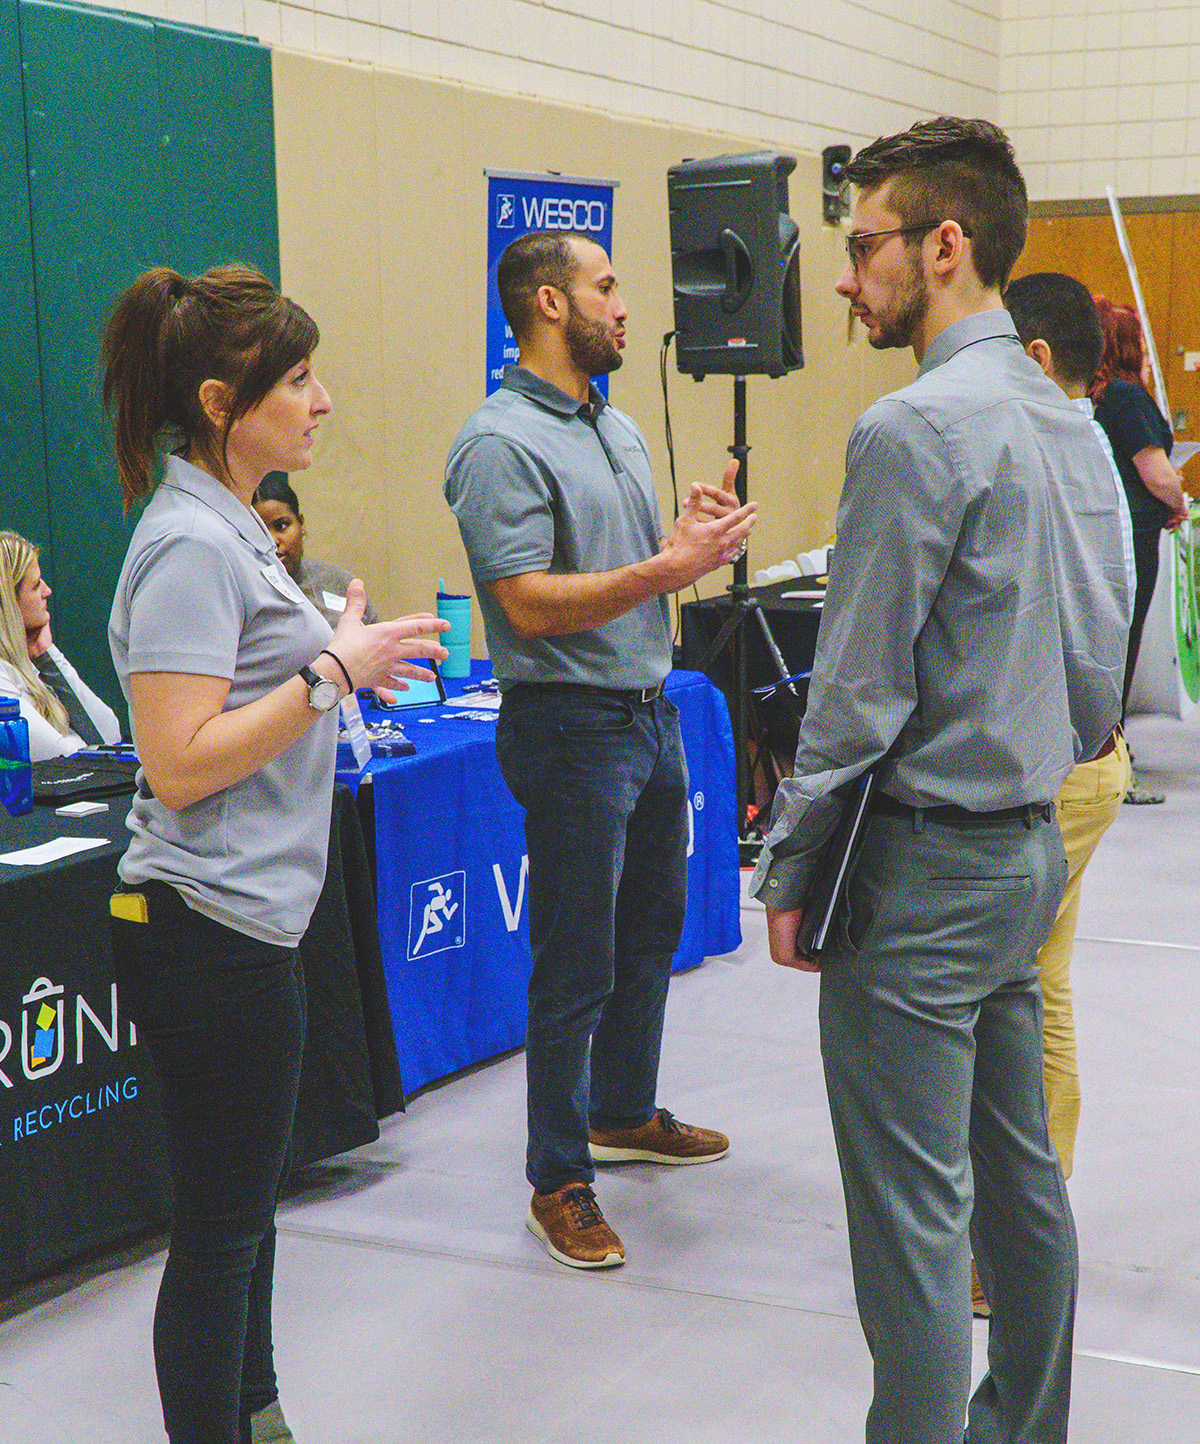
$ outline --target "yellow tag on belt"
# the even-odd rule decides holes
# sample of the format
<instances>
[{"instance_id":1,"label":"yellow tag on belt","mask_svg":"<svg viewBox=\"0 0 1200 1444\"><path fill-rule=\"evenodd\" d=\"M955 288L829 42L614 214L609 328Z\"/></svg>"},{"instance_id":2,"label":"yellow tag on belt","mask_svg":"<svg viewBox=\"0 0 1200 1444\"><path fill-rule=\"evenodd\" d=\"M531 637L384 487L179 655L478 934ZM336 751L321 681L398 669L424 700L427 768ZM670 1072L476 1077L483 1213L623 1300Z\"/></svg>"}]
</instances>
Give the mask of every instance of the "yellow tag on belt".
<instances>
[{"instance_id":1,"label":"yellow tag on belt","mask_svg":"<svg viewBox=\"0 0 1200 1444\"><path fill-rule=\"evenodd\" d=\"M110 897L110 912L113 917L129 922L145 924L149 923L148 903L145 895L138 892L117 892Z\"/></svg>"}]
</instances>

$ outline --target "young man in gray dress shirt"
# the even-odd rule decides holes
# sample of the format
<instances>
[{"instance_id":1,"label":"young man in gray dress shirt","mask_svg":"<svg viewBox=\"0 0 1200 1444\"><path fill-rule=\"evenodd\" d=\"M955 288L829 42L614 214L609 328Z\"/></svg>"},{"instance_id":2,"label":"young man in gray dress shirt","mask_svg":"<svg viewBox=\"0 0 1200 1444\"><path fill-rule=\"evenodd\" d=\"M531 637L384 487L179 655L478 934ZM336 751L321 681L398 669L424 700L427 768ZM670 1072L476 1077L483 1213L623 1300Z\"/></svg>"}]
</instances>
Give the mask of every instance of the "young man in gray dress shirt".
<instances>
[{"instance_id":1,"label":"young man in gray dress shirt","mask_svg":"<svg viewBox=\"0 0 1200 1444\"><path fill-rule=\"evenodd\" d=\"M1052 800L1075 763L1098 752L1119 719L1127 597L1111 473L1085 418L1024 353L999 294L1025 242L1026 191L1007 139L991 123L941 118L864 148L845 171L859 191L847 239L849 262L837 283L876 348L911 347L921 368L914 383L870 406L851 434L828 592L793 778L782 785L752 890L767 903L772 956L779 964L821 973L820 1027L827 1086L846 1199L857 1306L874 1362L874 1396L865 1425L868 1444L963 1444L1005 1444L1060 1444L1066 1440L1077 1260L1073 1223L1045 1115L1037 960L1067 876ZM878 790L834 945L817 964L797 952L797 930L814 858L841 811L836 788L874 765ZM993 1311L988 1374L970 1400L972 1246Z\"/></svg>"}]
</instances>

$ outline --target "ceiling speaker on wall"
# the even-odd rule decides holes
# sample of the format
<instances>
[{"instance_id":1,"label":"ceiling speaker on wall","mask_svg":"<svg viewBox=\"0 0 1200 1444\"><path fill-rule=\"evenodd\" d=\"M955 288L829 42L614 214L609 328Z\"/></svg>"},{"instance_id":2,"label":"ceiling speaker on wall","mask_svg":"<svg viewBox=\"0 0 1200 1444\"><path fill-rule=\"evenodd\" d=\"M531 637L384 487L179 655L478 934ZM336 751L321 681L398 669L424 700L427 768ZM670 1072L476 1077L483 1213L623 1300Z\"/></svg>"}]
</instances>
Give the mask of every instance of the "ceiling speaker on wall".
<instances>
[{"instance_id":1,"label":"ceiling speaker on wall","mask_svg":"<svg viewBox=\"0 0 1200 1444\"><path fill-rule=\"evenodd\" d=\"M822 200L824 221L829 224L838 224L842 218L849 214L850 199L846 191L844 171L851 158L851 147L845 143L824 147L822 154Z\"/></svg>"}]
</instances>

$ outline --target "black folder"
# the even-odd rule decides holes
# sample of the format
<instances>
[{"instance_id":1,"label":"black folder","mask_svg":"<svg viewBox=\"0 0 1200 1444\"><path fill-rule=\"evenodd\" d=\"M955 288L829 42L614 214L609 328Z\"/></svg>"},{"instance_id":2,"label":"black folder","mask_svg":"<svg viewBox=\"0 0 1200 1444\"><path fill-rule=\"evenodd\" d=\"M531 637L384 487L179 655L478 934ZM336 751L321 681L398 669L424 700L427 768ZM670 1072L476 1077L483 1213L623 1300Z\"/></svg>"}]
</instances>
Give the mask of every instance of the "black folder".
<instances>
[{"instance_id":1,"label":"black folder","mask_svg":"<svg viewBox=\"0 0 1200 1444\"><path fill-rule=\"evenodd\" d=\"M873 768L853 779L837 792L844 798L843 811L836 830L822 852L802 906L802 916L797 935L797 952L801 957L816 958L827 948L837 914L844 899L862 841L875 779Z\"/></svg>"},{"instance_id":2,"label":"black folder","mask_svg":"<svg viewBox=\"0 0 1200 1444\"><path fill-rule=\"evenodd\" d=\"M91 752L83 752L66 757L58 757L34 763L32 767L32 789L35 802L48 805L58 805L72 801L93 799L130 794L135 791L138 760L132 753L99 755Z\"/></svg>"}]
</instances>

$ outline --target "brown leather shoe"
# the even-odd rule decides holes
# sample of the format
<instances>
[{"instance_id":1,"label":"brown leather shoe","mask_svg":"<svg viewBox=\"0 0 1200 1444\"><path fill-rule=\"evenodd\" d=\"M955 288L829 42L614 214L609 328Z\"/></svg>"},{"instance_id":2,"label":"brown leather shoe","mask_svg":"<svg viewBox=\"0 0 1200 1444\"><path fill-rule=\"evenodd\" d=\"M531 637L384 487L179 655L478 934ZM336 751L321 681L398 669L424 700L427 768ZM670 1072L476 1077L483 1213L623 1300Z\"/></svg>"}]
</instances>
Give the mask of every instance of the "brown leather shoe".
<instances>
[{"instance_id":1,"label":"brown leather shoe","mask_svg":"<svg viewBox=\"0 0 1200 1444\"><path fill-rule=\"evenodd\" d=\"M530 1232L544 1241L551 1256L562 1263L575 1268L605 1268L622 1264L625 1256L623 1244L606 1222L591 1187L583 1182L573 1182L550 1194L533 1193L526 1225Z\"/></svg>"},{"instance_id":2,"label":"brown leather shoe","mask_svg":"<svg viewBox=\"0 0 1200 1444\"><path fill-rule=\"evenodd\" d=\"M729 1139L719 1132L681 1123L667 1110L660 1107L648 1123L636 1129L608 1130L593 1128L590 1132L590 1150L594 1163L612 1163L645 1161L671 1165L688 1165L706 1163L724 1156L729 1150Z\"/></svg>"},{"instance_id":3,"label":"brown leather shoe","mask_svg":"<svg viewBox=\"0 0 1200 1444\"><path fill-rule=\"evenodd\" d=\"M981 1285L974 1260L971 1261L972 1306L974 1316L983 1319L990 1318L992 1311Z\"/></svg>"}]
</instances>

